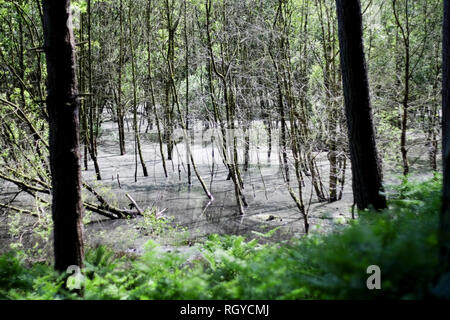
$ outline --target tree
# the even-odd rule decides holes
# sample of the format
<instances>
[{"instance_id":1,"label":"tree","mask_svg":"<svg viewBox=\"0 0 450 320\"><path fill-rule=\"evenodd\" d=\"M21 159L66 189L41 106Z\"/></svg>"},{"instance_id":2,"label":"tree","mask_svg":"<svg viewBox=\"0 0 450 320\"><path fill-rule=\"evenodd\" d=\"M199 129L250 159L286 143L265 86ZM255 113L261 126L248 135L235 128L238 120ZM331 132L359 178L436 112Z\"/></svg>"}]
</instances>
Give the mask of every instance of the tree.
<instances>
[{"instance_id":1,"label":"tree","mask_svg":"<svg viewBox=\"0 0 450 320\"><path fill-rule=\"evenodd\" d=\"M410 29L409 14L408 10L409 6L409 1L407 0L405 1L404 6L405 25L403 27L400 21L397 6L397 0L392 0L393 11L394 15L397 26L400 30L401 36L403 43L405 52L404 55L404 86L402 104L402 109L401 131L400 146L402 158L403 166L403 174L406 176L409 172L409 165L407 156L406 139L407 127L408 113L410 89L410 81L411 75L410 66L411 62L410 41L411 30Z\"/></svg>"},{"instance_id":2,"label":"tree","mask_svg":"<svg viewBox=\"0 0 450 320\"><path fill-rule=\"evenodd\" d=\"M342 76L349 141L349 145L352 167L354 201L360 210L367 208L371 205L376 209L386 208L386 198L379 192L383 192L381 169L379 165L372 119L368 80L363 45L362 20L360 0L354 1L336 0L338 19L338 28Z\"/></svg>"},{"instance_id":3,"label":"tree","mask_svg":"<svg viewBox=\"0 0 450 320\"><path fill-rule=\"evenodd\" d=\"M49 117L50 139L50 161L52 181L52 214L54 225L54 244L55 270L64 271L71 265L81 266L84 254L83 245L83 231L82 216L84 211L81 194L81 173L79 143L79 101L76 77L74 42L70 4L70 0L43 0L44 32L48 79L47 90L48 90L47 103Z\"/></svg>"},{"instance_id":4,"label":"tree","mask_svg":"<svg viewBox=\"0 0 450 320\"><path fill-rule=\"evenodd\" d=\"M450 25L450 3L444 0L443 38L443 45L442 92L442 116L443 114L442 127L443 165L443 194L442 207L440 219L440 238L441 248L440 252L441 262L445 270L449 272L450 266L450 146L449 142L450 130L450 49L450 35L449 31Z\"/></svg>"},{"instance_id":5,"label":"tree","mask_svg":"<svg viewBox=\"0 0 450 320\"><path fill-rule=\"evenodd\" d=\"M137 182L137 173L138 169L137 160L138 154L142 168L144 177L148 177L148 173L143 156L140 139L140 127L138 124L137 115L138 105L137 94L136 71L136 65L134 49L132 28L133 30L132 21L132 7L130 3L128 12L129 34L129 44L131 59L132 80L133 94L133 126L135 134L135 182Z\"/></svg>"}]
</instances>

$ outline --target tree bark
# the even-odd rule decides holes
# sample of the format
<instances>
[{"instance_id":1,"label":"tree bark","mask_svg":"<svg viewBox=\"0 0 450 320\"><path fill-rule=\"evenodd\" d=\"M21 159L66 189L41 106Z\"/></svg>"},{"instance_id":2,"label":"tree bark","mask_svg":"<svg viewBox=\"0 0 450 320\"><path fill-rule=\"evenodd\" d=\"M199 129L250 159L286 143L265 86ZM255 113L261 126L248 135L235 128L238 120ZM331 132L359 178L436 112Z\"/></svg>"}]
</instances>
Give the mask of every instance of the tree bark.
<instances>
[{"instance_id":1,"label":"tree bark","mask_svg":"<svg viewBox=\"0 0 450 320\"><path fill-rule=\"evenodd\" d=\"M445 271L450 271L450 143L450 89L450 36L449 32L450 24L450 5L449 1L444 1L443 39L443 50L442 97L442 111L443 117L442 121L443 171L443 193L442 208L440 218L440 251L441 265Z\"/></svg>"},{"instance_id":2,"label":"tree bark","mask_svg":"<svg viewBox=\"0 0 450 320\"><path fill-rule=\"evenodd\" d=\"M50 158L52 181L52 214L54 225L54 244L55 270L64 271L71 265L82 266L84 253L83 246L83 226L82 222L83 210L81 191L81 173L79 143L79 105L76 75L74 41L70 4L70 0L43 0L45 46L48 77L48 86L47 106L49 115L50 137Z\"/></svg>"},{"instance_id":3,"label":"tree bark","mask_svg":"<svg viewBox=\"0 0 450 320\"><path fill-rule=\"evenodd\" d=\"M347 120L350 152L351 156L354 200L359 210L367 208L371 205L376 209L383 209L387 207L385 196L379 193L383 191L381 169L378 158L372 119L369 90L363 45L362 20L360 1L354 1L336 0L338 20L341 65L345 104L345 111Z\"/></svg>"}]
</instances>

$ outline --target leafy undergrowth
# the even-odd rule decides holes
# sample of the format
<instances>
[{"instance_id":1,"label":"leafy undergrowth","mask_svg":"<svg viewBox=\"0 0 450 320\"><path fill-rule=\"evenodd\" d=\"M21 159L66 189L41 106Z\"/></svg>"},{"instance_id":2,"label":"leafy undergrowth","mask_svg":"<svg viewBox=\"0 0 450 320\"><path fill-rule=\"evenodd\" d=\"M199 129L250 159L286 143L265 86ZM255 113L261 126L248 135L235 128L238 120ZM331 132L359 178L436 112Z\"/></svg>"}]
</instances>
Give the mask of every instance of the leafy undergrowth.
<instances>
[{"instance_id":1,"label":"leafy undergrowth","mask_svg":"<svg viewBox=\"0 0 450 320\"><path fill-rule=\"evenodd\" d=\"M0 257L0 299L372 299L376 298L397 299L424 298L431 297L431 286L435 281L438 265L438 251L437 232L441 185L440 178L436 177L429 181L417 184L406 182L396 188L397 194L390 202L390 208L381 213L368 211L360 213L360 218L338 232L323 236L315 235L282 244L269 244L263 245L234 236L220 237L214 234L204 243L198 246L196 255L190 257L180 253L163 253L154 242L148 243L146 253L139 257L121 256L102 246L87 252L84 271L83 294L79 296L64 287L64 275L58 275L49 265L36 264L29 268L25 267L24 256L19 253L10 253ZM368 276L367 269L372 264L381 268L381 290L368 290L366 284Z\"/></svg>"}]
</instances>

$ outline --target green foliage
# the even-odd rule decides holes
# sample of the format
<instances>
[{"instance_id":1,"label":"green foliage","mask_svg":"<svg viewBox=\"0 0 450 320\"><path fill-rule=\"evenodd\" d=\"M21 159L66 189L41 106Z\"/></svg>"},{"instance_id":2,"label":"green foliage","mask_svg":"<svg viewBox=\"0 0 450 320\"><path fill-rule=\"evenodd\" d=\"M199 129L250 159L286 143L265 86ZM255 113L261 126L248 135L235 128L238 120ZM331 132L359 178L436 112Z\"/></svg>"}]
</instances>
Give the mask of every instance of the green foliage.
<instances>
[{"instance_id":1,"label":"green foliage","mask_svg":"<svg viewBox=\"0 0 450 320\"><path fill-rule=\"evenodd\" d=\"M438 261L437 238L438 215L440 204L441 185L439 177L435 177L431 181L415 184L405 181L397 188L398 194L395 199L390 201L390 209L380 214L373 212L363 212L361 219L339 234L335 233L324 238L320 246L313 248L310 261L316 263L316 270L320 270L319 276L312 282L321 292L321 297L330 298L373 298L377 297L390 298L422 298L427 295L434 276L437 272ZM368 291L364 283L367 278L366 269L369 265L379 265L382 275L382 290Z\"/></svg>"},{"instance_id":2,"label":"green foliage","mask_svg":"<svg viewBox=\"0 0 450 320\"><path fill-rule=\"evenodd\" d=\"M0 257L0 299L58 299L64 296L73 298L73 294L66 292L62 289L63 280L63 276L56 273L50 266L43 264L35 264L30 268L25 268L25 254L21 252L14 253L10 252Z\"/></svg>"},{"instance_id":3,"label":"green foliage","mask_svg":"<svg viewBox=\"0 0 450 320\"><path fill-rule=\"evenodd\" d=\"M160 235L173 229L170 224L172 220L168 217L156 217L156 208L151 208L153 209L148 209L143 212L143 218L137 222L137 226L143 233L149 234Z\"/></svg>"},{"instance_id":4,"label":"green foliage","mask_svg":"<svg viewBox=\"0 0 450 320\"><path fill-rule=\"evenodd\" d=\"M144 254L140 257L114 253L111 249L101 246L86 253L84 292L84 299L369 299L376 298L407 299L432 297L432 288L438 272L438 250L437 231L440 200L441 178L437 176L429 181L418 183L404 182L394 189L398 192L390 202L390 208L381 213L366 211L360 213L360 219L352 222L348 227L327 235L316 235L294 240L287 244L259 244L257 240L247 241L242 237L211 235L204 243L191 248L185 252L166 252L153 242L148 243ZM23 256L11 253L0 256L0 299L26 299L80 298L62 288L62 277L57 275L48 265L36 264L29 268L25 267ZM366 286L367 268L372 264L381 268L381 290L368 290ZM274 232L270 231L263 237L268 237Z\"/></svg>"}]
</instances>

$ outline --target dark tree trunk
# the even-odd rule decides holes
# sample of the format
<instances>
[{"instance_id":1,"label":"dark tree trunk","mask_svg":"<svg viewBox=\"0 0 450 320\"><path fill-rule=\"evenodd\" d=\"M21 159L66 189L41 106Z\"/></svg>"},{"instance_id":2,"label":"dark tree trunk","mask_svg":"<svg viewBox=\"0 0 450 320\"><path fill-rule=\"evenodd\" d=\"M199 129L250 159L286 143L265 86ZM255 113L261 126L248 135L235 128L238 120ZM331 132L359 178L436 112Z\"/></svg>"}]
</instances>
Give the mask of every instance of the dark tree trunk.
<instances>
[{"instance_id":1,"label":"dark tree trunk","mask_svg":"<svg viewBox=\"0 0 450 320\"><path fill-rule=\"evenodd\" d=\"M360 1L336 0L338 20L341 64L345 104L352 168L354 201L359 209L365 209L371 205L376 209L386 208L386 198L379 193L383 191L381 170L378 160L371 110L369 90L362 36L362 19Z\"/></svg>"},{"instance_id":2,"label":"dark tree trunk","mask_svg":"<svg viewBox=\"0 0 450 320\"><path fill-rule=\"evenodd\" d=\"M443 41L443 72L442 77L443 81L442 86L442 115L443 113L442 126L443 154L443 194L442 209L440 219L440 225L441 263L445 271L450 271L450 143L450 89L450 36L449 32L450 24L450 1L444 1Z\"/></svg>"},{"instance_id":3,"label":"dark tree trunk","mask_svg":"<svg viewBox=\"0 0 450 320\"><path fill-rule=\"evenodd\" d=\"M188 30L187 21L187 5L186 0L184 0L184 40L186 53L185 51L185 77L186 89L185 93L186 95L185 100L186 107L185 116L187 137L190 137L190 127L189 116L190 118L189 111L189 54ZM189 155L186 153L187 172L188 176L188 186L192 185L191 172L191 165ZM185 143L191 143L189 140Z\"/></svg>"},{"instance_id":4,"label":"dark tree trunk","mask_svg":"<svg viewBox=\"0 0 450 320\"><path fill-rule=\"evenodd\" d=\"M84 252L83 247L83 226L82 222L83 208L81 196L81 174L79 144L79 104L76 77L74 42L70 4L70 0L43 0L45 42L48 78L48 88L47 105L49 116L50 138L50 157L52 181L52 214L54 225L54 244L55 266L56 270L65 271L69 265L82 266Z\"/></svg>"},{"instance_id":5,"label":"dark tree trunk","mask_svg":"<svg viewBox=\"0 0 450 320\"><path fill-rule=\"evenodd\" d=\"M405 63L404 76L404 88L402 106L403 110L401 122L401 126L400 149L402 157L403 169L403 175L407 176L409 173L409 165L407 156L408 150L406 146L406 141L408 121L408 115L410 88L410 80L411 76L410 69L411 62L410 45L410 38L409 9L408 11L409 4L408 0L405 1L405 25L403 28L400 22L398 13L397 12L396 0L393 0L393 11L396 23L398 27L401 31L401 37L402 37L405 49L405 54L404 58Z\"/></svg>"},{"instance_id":6,"label":"dark tree trunk","mask_svg":"<svg viewBox=\"0 0 450 320\"><path fill-rule=\"evenodd\" d=\"M88 145L88 150L90 150L90 156L93 162L97 180L102 180L100 170L98 163L97 154L97 148L98 124L98 114L97 107L94 103L93 95L92 76L92 50L91 27L91 0L87 0L87 14L88 22L87 20L88 46L88 76L89 96L88 100L89 104L89 127L90 145ZM94 126L97 128L94 131Z\"/></svg>"},{"instance_id":7,"label":"dark tree trunk","mask_svg":"<svg viewBox=\"0 0 450 320\"><path fill-rule=\"evenodd\" d=\"M119 139L119 143L120 155L126 155L125 140L124 119L125 115L124 114L124 110L122 104L122 80L123 58L123 5L122 0L119 3L119 19L120 23L119 50L119 54L118 77L118 83L117 106L117 115Z\"/></svg>"}]
</instances>

